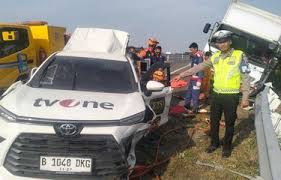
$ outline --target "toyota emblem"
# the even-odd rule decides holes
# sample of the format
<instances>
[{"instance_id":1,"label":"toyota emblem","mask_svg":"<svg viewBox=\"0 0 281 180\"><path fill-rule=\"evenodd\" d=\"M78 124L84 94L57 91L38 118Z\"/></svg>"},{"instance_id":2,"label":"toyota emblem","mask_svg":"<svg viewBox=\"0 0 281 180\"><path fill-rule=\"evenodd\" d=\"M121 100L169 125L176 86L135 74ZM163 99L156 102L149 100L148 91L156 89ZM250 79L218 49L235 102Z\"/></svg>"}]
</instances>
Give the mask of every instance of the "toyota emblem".
<instances>
[{"instance_id":1,"label":"toyota emblem","mask_svg":"<svg viewBox=\"0 0 281 180\"><path fill-rule=\"evenodd\" d=\"M79 134L82 129L82 128L77 125L73 124L57 124L57 126L56 124L54 128L56 132L56 133L62 136L75 136L75 135Z\"/></svg>"}]
</instances>

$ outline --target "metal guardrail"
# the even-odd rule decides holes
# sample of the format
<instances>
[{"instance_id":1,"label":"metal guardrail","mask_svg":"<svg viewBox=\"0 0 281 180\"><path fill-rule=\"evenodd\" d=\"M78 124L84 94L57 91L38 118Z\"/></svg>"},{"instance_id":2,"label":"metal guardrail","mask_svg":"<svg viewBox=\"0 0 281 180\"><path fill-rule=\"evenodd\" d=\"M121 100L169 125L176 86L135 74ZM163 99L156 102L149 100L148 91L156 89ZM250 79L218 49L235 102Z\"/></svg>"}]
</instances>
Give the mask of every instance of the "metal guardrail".
<instances>
[{"instance_id":1,"label":"metal guardrail","mask_svg":"<svg viewBox=\"0 0 281 180\"><path fill-rule=\"evenodd\" d=\"M169 55L165 55L167 59L167 61L174 62L181 62L181 61L185 62L189 62L190 60L190 55L186 54L167 54Z\"/></svg>"},{"instance_id":2,"label":"metal guardrail","mask_svg":"<svg viewBox=\"0 0 281 180\"><path fill-rule=\"evenodd\" d=\"M274 99L278 98L277 94L273 95L270 87L265 87L264 91L257 96L255 103L255 124L257 137L258 149L260 172L261 177L266 180L277 180L281 179L281 152L280 147L276 133L274 127L278 121L274 125L272 121L272 116L273 112L272 110Z\"/></svg>"}]
</instances>

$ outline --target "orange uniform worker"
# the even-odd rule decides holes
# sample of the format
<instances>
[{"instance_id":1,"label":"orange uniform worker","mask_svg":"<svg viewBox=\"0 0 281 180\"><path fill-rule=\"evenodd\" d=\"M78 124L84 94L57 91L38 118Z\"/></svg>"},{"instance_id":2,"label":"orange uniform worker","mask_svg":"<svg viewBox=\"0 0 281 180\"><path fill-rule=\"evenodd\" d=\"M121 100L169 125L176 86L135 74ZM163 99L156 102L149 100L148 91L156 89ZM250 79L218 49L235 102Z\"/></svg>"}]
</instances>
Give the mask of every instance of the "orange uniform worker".
<instances>
[{"instance_id":1,"label":"orange uniform worker","mask_svg":"<svg viewBox=\"0 0 281 180\"><path fill-rule=\"evenodd\" d=\"M154 38L149 38L148 41L148 48L145 49L146 53L146 58L149 58L155 55L155 49L158 43L159 45L159 42Z\"/></svg>"},{"instance_id":2,"label":"orange uniform worker","mask_svg":"<svg viewBox=\"0 0 281 180\"><path fill-rule=\"evenodd\" d=\"M204 76L202 82L201 89L201 93L203 93L203 95L202 99L208 99L210 93L211 81L212 77L212 73L210 68L206 68L208 69L204 69ZM212 54L209 51L204 53L204 61L208 61Z\"/></svg>"}]
</instances>

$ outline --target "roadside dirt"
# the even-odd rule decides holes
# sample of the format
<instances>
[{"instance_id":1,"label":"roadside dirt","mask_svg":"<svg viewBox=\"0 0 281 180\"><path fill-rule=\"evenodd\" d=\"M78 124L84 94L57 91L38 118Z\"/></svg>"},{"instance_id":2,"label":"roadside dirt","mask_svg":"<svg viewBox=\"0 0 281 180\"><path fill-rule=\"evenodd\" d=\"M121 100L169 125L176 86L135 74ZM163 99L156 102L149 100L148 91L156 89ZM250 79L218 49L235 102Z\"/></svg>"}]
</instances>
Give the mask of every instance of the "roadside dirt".
<instances>
[{"instance_id":1,"label":"roadside dirt","mask_svg":"<svg viewBox=\"0 0 281 180\"><path fill-rule=\"evenodd\" d=\"M221 149L216 150L213 154L207 154L204 150L209 146L208 125L206 121L210 114L201 114L194 117L185 117L181 115L175 116L170 116L169 122L157 130L149 134L138 143L136 150L138 165L152 165L155 161L155 156L158 148L157 144L160 138L162 138L159 148L159 157L156 161L160 162L170 157L172 157L167 161L155 167L140 179L189 180L213 180L211 179L217 180L221 179L225 180L240 179L244 179L246 178L233 174L226 170L217 170L213 168L199 165L196 164L197 161L224 166L222 167L255 177L259 174L258 168L257 149L256 137L254 125L254 117L253 112L249 112L238 108L238 116L239 118L236 123L234 141L233 145L234 147L231 158L225 159L221 158ZM181 100L174 98L172 104L172 105L181 104ZM222 125L220 133L222 139L224 133L224 128Z\"/></svg>"}]
</instances>

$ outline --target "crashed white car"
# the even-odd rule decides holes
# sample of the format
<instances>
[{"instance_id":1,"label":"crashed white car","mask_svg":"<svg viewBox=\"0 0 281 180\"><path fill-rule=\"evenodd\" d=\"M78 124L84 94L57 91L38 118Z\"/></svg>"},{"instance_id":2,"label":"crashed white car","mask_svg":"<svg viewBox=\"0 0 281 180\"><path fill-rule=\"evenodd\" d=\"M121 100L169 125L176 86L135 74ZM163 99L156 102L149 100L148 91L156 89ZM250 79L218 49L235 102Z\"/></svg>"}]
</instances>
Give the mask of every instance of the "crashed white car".
<instances>
[{"instance_id":1,"label":"crashed white car","mask_svg":"<svg viewBox=\"0 0 281 180\"><path fill-rule=\"evenodd\" d=\"M129 36L126 32L114 30L87 28L77 28L63 51L53 54L37 69L32 69L30 78L27 83L19 82L12 85L1 97L0 104L0 180L29 179L68 179L77 178L84 179L103 178L110 179L127 178L129 171L136 164L135 145L147 132L151 124L161 125L168 121L168 114L171 97L171 89L168 81L164 83L152 81L142 83L142 89L132 63L125 55L125 51Z\"/></svg>"}]
</instances>

